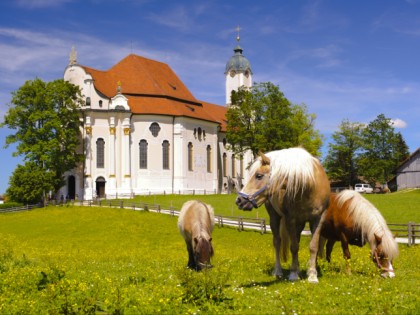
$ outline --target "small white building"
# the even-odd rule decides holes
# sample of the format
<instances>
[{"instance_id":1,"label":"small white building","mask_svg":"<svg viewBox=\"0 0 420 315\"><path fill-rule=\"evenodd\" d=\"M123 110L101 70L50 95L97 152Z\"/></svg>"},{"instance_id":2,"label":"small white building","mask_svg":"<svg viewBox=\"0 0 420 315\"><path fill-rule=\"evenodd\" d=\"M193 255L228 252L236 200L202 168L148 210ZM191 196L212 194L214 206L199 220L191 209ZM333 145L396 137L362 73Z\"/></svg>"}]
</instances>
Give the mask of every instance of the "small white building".
<instances>
[{"instance_id":1,"label":"small white building","mask_svg":"<svg viewBox=\"0 0 420 315\"><path fill-rule=\"evenodd\" d=\"M169 66L161 62L130 54L108 70L99 70L78 64L75 52L72 48L69 65L65 68L64 79L80 87L87 105L82 109L83 122L82 147L86 157L84 164L66 174L66 184L59 193L72 199L115 198L127 198L137 194L160 193L221 193L241 186L247 173L245 169L252 159L250 152L242 157L233 155L226 147L226 107L197 100ZM234 50L235 54L228 61L225 69L226 91L226 100L229 105L231 91L242 85L250 87L252 84L250 63L242 54L242 50L238 45Z\"/></svg>"}]
</instances>

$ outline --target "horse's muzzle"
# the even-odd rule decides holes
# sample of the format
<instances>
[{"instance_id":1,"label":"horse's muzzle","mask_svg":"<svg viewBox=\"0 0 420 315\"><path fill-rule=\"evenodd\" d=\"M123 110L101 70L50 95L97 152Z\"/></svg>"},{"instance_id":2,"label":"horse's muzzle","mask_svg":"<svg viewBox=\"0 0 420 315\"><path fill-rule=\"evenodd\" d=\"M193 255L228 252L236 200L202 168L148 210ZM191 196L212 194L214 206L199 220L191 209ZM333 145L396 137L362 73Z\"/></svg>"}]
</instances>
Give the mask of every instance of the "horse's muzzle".
<instances>
[{"instance_id":1,"label":"horse's muzzle","mask_svg":"<svg viewBox=\"0 0 420 315\"><path fill-rule=\"evenodd\" d=\"M199 271L205 269L211 269L214 267L209 263L202 263L200 261L197 265L197 270Z\"/></svg>"},{"instance_id":2,"label":"horse's muzzle","mask_svg":"<svg viewBox=\"0 0 420 315\"><path fill-rule=\"evenodd\" d=\"M257 197L267 189L267 185L266 185L261 188L252 194L247 194L243 192L242 191L238 192L238 196L236 200L236 203L239 209L244 210L252 210L253 208L257 208L260 206L257 204L256 197Z\"/></svg>"},{"instance_id":3,"label":"horse's muzzle","mask_svg":"<svg viewBox=\"0 0 420 315\"><path fill-rule=\"evenodd\" d=\"M255 207L251 200L250 199L245 197L246 196L238 196L235 202L239 209L244 210L250 211L251 210Z\"/></svg>"}]
</instances>

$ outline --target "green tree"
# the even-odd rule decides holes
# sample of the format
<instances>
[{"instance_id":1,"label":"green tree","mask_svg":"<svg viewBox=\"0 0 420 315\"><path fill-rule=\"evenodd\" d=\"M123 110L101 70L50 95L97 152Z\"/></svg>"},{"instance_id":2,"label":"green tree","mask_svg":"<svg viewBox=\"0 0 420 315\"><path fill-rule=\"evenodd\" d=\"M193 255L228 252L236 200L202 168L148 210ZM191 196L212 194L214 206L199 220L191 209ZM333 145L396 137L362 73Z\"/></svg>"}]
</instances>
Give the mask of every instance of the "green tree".
<instances>
[{"instance_id":1,"label":"green tree","mask_svg":"<svg viewBox=\"0 0 420 315\"><path fill-rule=\"evenodd\" d=\"M340 125L338 131L332 134L332 142L329 143L328 148L328 152L324 162L327 173L330 178L340 182L343 186L354 186L358 180L357 159L362 147L362 141L361 132L363 128L363 124L356 122L351 122L345 118Z\"/></svg>"},{"instance_id":2,"label":"green tree","mask_svg":"<svg viewBox=\"0 0 420 315\"><path fill-rule=\"evenodd\" d=\"M33 169L37 171L33 176L39 176L45 181L49 182L44 184L49 187L55 192L64 184L63 177L65 172L76 167L79 162L83 161L83 154L76 153L81 140L80 129L81 123L79 110L83 104L80 88L61 79L46 83L37 78L32 81L28 81L16 91L12 93L12 98L10 107L0 127L6 126L16 132L6 137L6 147L13 143L17 143L15 156L22 155L26 163L32 162L18 171L19 176L26 170ZM40 186L40 180L36 180L32 183L38 185L28 188L27 194L32 195L31 189L37 191ZM11 180L11 185L15 185L15 181ZM22 194L14 194L14 196L22 196ZM12 190L17 188L12 186Z\"/></svg>"},{"instance_id":3,"label":"green tree","mask_svg":"<svg viewBox=\"0 0 420 315\"><path fill-rule=\"evenodd\" d=\"M394 150L394 159L393 159L395 163L394 170L393 169L394 176L396 173L396 171L400 164L404 161L410 156L410 152L408 146L405 141L401 133L397 132L395 135Z\"/></svg>"},{"instance_id":4,"label":"green tree","mask_svg":"<svg viewBox=\"0 0 420 315\"><path fill-rule=\"evenodd\" d=\"M269 82L256 84L249 90L244 87L232 92L232 103L227 112L227 140L235 154L242 154L245 150L250 150L255 157L260 150L264 152L298 146L304 147L311 153L319 156L322 143L322 138L320 134L314 127L315 115L307 113L307 109L305 105L295 105L290 102L279 89L279 87Z\"/></svg>"},{"instance_id":5,"label":"green tree","mask_svg":"<svg viewBox=\"0 0 420 315\"><path fill-rule=\"evenodd\" d=\"M9 186L7 189L7 194L11 200L29 204L38 203L43 199L45 192L53 191L54 187L50 184L54 181L55 174L50 171L46 171L35 163L31 161L27 161L24 165L18 165L9 180Z\"/></svg>"},{"instance_id":6,"label":"green tree","mask_svg":"<svg viewBox=\"0 0 420 315\"><path fill-rule=\"evenodd\" d=\"M403 156L407 156L405 152L400 152L400 150L404 151L404 141L401 135L395 133L391 119L385 117L384 114L379 114L377 118L368 124L362 132L363 146L364 151L361 155L358 163L361 175L372 184L376 184L376 182L385 183L395 175L396 166L398 165L403 158Z\"/></svg>"}]
</instances>

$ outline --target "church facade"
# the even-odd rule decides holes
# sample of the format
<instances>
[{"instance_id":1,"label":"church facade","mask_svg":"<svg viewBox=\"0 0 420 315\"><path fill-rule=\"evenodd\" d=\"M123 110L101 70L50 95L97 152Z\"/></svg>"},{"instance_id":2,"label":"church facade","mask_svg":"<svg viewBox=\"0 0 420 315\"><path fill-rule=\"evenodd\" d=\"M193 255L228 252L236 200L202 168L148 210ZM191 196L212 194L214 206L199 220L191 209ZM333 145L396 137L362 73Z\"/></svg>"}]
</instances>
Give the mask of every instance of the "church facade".
<instances>
[{"instance_id":1,"label":"church facade","mask_svg":"<svg viewBox=\"0 0 420 315\"><path fill-rule=\"evenodd\" d=\"M64 79L80 87L85 103L82 112L83 125L81 146L86 158L83 164L66 174L66 184L59 193L72 199L115 198L127 198L137 195L153 193L188 193L207 194L227 192L239 187L246 178L246 167L252 159L252 155L236 156L229 150L226 141L226 106L217 105L196 99L175 73L167 64L132 54L127 56L108 70L102 71L78 64L74 48L70 55L70 61L64 73ZM234 50L235 54L227 62L225 71L226 89L226 102L229 106L231 91L243 85L250 87L252 83L252 73L249 62L242 54L242 50L239 45Z\"/></svg>"}]
</instances>

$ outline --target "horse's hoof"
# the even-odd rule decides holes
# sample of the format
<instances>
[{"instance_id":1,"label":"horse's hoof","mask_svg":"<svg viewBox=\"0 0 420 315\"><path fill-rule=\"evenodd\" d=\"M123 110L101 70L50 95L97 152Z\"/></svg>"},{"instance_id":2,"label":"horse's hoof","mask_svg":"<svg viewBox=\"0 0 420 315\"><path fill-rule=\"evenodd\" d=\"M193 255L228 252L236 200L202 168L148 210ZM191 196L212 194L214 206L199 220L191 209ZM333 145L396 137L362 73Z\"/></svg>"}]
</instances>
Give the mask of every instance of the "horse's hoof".
<instances>
[{"instance_id":1,"label":"horse's hoof","mask_svg":"<svg viewBox=\"0 0 420 315\"><path fill-rule=\"evenodd\" d=\"M275 274L274 275L277 280L282 280L283 279L283 275L279 274L281 275Z\"/></svg>"},{"instance_id":2,"label":"horse's hoof","mask_svg":"<svg viewBox=\"0 0 420 315\"><path fill-rule=\"evenodd\" d=\"M280 271L278 270L274 270L273 275L274 276L279 280L283 278L283 274L281 270Z\"/></svg>"},{"instance_id":3,"label":"horse's hoof","mask_svg":"<svg viewBox=\"0 0 420 315\"><path fill-rule=\"evenodd\" d=\"M308 278L308 282L311 283L315 283L313 284L319 283L319 281L316 275L310 275Z\"/></svg>"},{"instance_id":4,"label":"horse's hoof","mask_svg":"<svg viewBox=\"0 0 420 315\"><path fill-rule=\"evenodd\" d=\"M297 273L292 273L294 272L290 273L288 280L292 282L299 280L299 277Z\"/></svg>"},{"instance_id":5,"label":"horse's hoof","mask_svg":"<svg viewBox=\"0 0 420 315\"><path fill-rule=\"evenodd\" d=\"M393 272L383 272L385 273L381 273L381 276L384 278L393 278L395 277L395 273Z\"/></svg>"}]
</instances>

